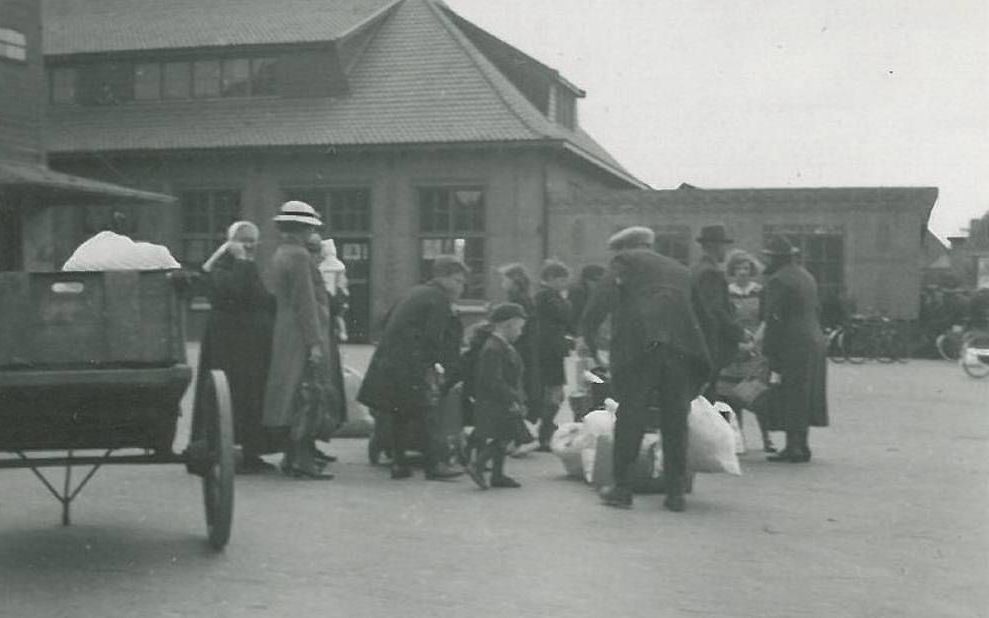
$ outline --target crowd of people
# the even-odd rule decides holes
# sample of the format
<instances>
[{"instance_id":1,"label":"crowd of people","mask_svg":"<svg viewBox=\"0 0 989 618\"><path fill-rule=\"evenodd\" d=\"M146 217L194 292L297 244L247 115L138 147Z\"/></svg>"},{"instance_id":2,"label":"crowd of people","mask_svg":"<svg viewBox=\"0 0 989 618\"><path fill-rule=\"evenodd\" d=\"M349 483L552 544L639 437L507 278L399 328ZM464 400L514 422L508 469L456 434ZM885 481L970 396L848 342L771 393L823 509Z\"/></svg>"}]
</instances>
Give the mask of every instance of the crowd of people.
<instances>
[{"instance_id":1,"label":"crowd of people","mask_svg":"<svg viewBox=\"0 0 989 618\"><path fill-rule=\"evenodd\" d=\"M769 460L802 464L810 460L809 427L827 425L825 348L815 281L796 259L797 251L784 236L770 238L763 252L767 265L744 250L728 251L732 241L723 225L704 226L697 240L703 255L692 269L654 251L654 232L641 226L624 229L610 238L611 264L585 266L576 278L560 260L546 260L535 282L524 264L500 266L504 300L493 305L485 322L466 332L454 308L471 271L456 255L440 255L432 262L432 279L414 287L390 309L356 399L374 411L378 440L386 438L392 480L412 477L414 453L418 451L427 480L450 480L466 474L482 488L517 488L521 484L505 472L509 445L538 441L537 451L548 451L564 396L566 358L574 354L602 363L604 341L612 393L619 404L614 432L614 485L602 490L602 501L609 506L628 507L633 503L629 476L646 430L661 430L667 508L677 512L685 507L687 415L697 395L755 412ZM331 456L317 449L316 440L327 440L347 416L339 344L345 338L346 278L332 241L321 238L322 221L310 205L293 200L282 205L274 221L280 235L266 288L254 259L260 230L246 220L230 226L228 239L203 266L210 283L212 308L202 346L200 375L213 368L226 370L232 390L236 440L242 451L241 472L259 472L271 467L261 456L281 451L281 472L298 479L328 479ZM450 413L474 429L460 443L444 433ZM771 397L744 397L742 385L761 382ZM778 453L770 438L770 430L785 430L786 443Z\"/></svg>"}]
</instances>

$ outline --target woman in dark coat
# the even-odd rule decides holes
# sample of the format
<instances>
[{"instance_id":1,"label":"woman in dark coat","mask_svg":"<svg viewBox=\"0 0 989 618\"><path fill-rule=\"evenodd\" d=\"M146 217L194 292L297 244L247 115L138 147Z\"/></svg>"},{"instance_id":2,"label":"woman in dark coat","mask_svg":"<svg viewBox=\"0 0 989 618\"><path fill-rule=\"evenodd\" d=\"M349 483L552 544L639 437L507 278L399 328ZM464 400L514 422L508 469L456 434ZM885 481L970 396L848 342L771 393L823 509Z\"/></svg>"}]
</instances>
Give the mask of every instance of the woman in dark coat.
<instances>
[{"instance_id":1,"label":"woman in dark coat","mask_svg":"<svg viewBox=\"0 0 989 618\"><path fill-rule=\"evenodd\" d=\"M797 251L784 236L771 237L764 252L770 258L765 289L764 314L766 322L763 350L771 371L770 384L777 384L779 395L771 405L778 406L784 416L784 428L786 432L786 446L780 453L768 457L770 461L801 463L809 461L811 456L808 440L809 426L823 427L829 425L826 392L826 342L820 324L817 286L812 275L795 261Z\"/></svg>"},{"instance_id":2,"label":"woman in dark coat","mask_svg":"<svg viewBox=\"0 0 989 618\"><path fill-rule=\"evenodd\" d=\"M274 300L263 284L254 258L259 237L259 229L251 222L239 221L229 227L227 242L202 266L208 277L211 308L201 346L197 383L201 384L210 369L222 369L226 374L231 392L233 409L235 442L241 446L244 455L237 471L247 473L273 468L259 456L269 451L269 443L262 421L262 406L270 359Z\"/></svg>"},{"instance_id":3,"label":"woman in dark coat","mask_svg":"<svg viewBox=\"0 0 989 618\"><path fill-rule=\"evenodd\" d=\"M538 327L535 321L530 319L526 323L520 336L512 343L523 362L523 388L529 412L529 421L534 422L538 421L539 404L543 396L543 392L538 353ZM526 315L532 317L535 313L531 278L525 266L519 263L512 263L497 269L502 276L502 286L506 293L506 301L521 306Z\"/></svg>"},{"instance_id":4,"label":"woman in dark coat","mask_svg":"<svg viewBox=\"0 0 989 618\"><path fill-rule=\"evenodd\" d=\"M566 383L564 361L570 350L570 338L573 332L571 304L562 296L569 283L570 271L563 263L549 259L542 268L540 289L535 296L535 313L532 321L536 323L537 341L537 355L542 391L540 398L530 402L530 417L534 414L532 408L536 409L540 421L539 434L540 451L549 452L551 438L556 429L554 420L563 400L563 387Z\"/></svg>"}]
</instances>

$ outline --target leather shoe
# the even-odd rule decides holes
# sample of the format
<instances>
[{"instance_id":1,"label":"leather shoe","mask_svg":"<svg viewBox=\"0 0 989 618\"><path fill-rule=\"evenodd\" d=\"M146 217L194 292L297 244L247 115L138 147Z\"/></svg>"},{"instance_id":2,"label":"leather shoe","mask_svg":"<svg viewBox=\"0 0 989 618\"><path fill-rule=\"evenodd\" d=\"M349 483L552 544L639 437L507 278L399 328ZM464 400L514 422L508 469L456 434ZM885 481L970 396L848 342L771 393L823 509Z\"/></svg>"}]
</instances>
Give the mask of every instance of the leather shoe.
<instances>
[{"instance_id":1,"label":"leather shoe","mask_svg":"<svg viewBox=\"0 0 989 618\"><path fill-rule=\"evenodd\" d=\"M604 505L618 508L631 509L633 500L632 493L629 489L616 486L609 486L601 490L600 495L601 500Z\"/></svg>"},{"instance_id":2,"label":"leather shoe","mask_svg":"<svg viewBox=\"0 0 989 618\"><path fill-rule=\"evenodd\" d=\"M791 447L787 447L775 454L767 456L767 461L781 463L791 463L795 462L795 459L800 453Z\"/></svg>"},{"instance_id":3,"label":"leather shoe","mask_svg":"<svg viewBox=\"0 0 989 618\"><path fill-rule=\"evenodd\" d=\"M426 471L426 478L429 480L450 480L460 476L466 472L462 469L453 467L445 463L438 463L430 469Z\"/></svg>"},{"instance_id":4,"label":"leather shoe","mask_svg":"<svg viewBox=\"0 0 989 618\"><path fill-rule=\"evenodd\" d=\"M500 475L502 476L492 478L490 484L491 488L520 488L522 485L512 478L506 475Z\"/></svg>"},{"instance_id":5,"label":"leather shoe","mask_svg":"<svg viewBox=\"0 0 989 618\"><path fill-rule=\"evenodd\" d=\"M685 510L685 500L683 494L671 494L666 497L664 501L664 505L667 510L674 512L681 512Z\"/></svg>"},{"instance_id":6,"label":"leather shoe","mask_svg":"<svg viewBox=\"0 0 989 618\"><path fill-rule=\"evenodd\" d=\"M412 472L410 467L406 466L396 465L392 465L390 475L392 479L398 480L408 478L412 476Z\"/></svg>"},{"instance_id":7,"label":"leather shoe","mask_svg":"<svg viewBox=\"0 0 989 618\"><path fill-rule=\"evenodd\" d=\"M489 487L488 483L484 476L482 468L473 462L466 465L466 470L471 479L477 484L480 489L485 490Z\"/></svg>"}]
</instances>

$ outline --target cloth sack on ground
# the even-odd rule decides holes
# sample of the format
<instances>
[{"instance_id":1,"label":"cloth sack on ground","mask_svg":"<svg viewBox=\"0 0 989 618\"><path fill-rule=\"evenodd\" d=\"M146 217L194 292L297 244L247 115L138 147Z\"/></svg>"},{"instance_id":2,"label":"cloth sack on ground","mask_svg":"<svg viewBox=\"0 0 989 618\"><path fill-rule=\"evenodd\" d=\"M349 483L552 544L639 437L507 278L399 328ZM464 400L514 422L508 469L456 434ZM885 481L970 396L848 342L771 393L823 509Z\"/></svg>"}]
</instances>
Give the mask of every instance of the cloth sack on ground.
<instances>
[{"instance_id":1,"label":"cloth sack on ground","mask_svg":"<svg viewBox=\"0 0 989 618\"><path fill-rule=\"evenodd\" d=\"M688 433L687 464L688 470L696 472L715 473L724 472L735 475L742 475L735 449L735 436L730 425L704 397L698 397L692 402L688 417Z\"/></svg>"},{"instance_id":2,"label":"cloth sack on ground","mask_svg":"<svg viewBox=\"0 0 989 618\"><path fill-rule=\"evenodd\" d=\"M735 453L739 455L746 453L746 448L744 436L736 413L732 407L726 403L718 401L713 404L716 411L728 422L732 429L735 440Z\"/></svg>"},{"instance_id":3,"label":"cloth sack on ground","mask_svg":"<svg viewBox=\"0 0 989 618\"><path fill-rule=\"evenodd\" d=\"M632 490L637 493L659 493L664 490L662 461L663 459L660 435L656 433L646 433L643 438L639 454L633 466L630 478ZM595 452L594 470L592 482L596 489L614 484L613 465L613 448L614 444L613 435L606 434L597 437Z\"/></svg>"},{"instance_id":4,"label":"cloth sack on ground","mask_svg":"<svg viewBox=\"0 0 989 618\"><path fill-rule=\"evenodd\" d=\"M552 452L561 460L567 477L578 478L583 478L583 469L581 455L588 442L588 434L584 431L583 424L579 422L570 422L560 425L551 438L550 444Z\"/></svg>"},{"instance_id":5,"label":"cloth sack on ground","mask_svg":"<svg viewBox=\"0 0 989 618\"><path fill-rule=\"evenodd\" d=\"M367 407L356 400L356 396L363 378L361 373L349 367L343 367L344 387L347 404L348 420L335 432L335 437L365 437L370 436L374 428L374 419Z\"/></svg>"},{"instance_id":6,"label":"cloth sack on ground","mask_svg":"<svg viewBox=\"0 0 989 618\"><path fill-rule=\"evenodd\" d=\"M606 409L592 411L585 416L582 421L584 431L588 436L586 445L581 452L581 458L585 481L589 483L593 482L593 474L595 462L595 453L598 435L613 435L617 407L617 403L609 399L606 403Z\"/></svg>"},{"instance_id":7,"label":"cloth sack on ground","mask_svg":"<svg viewBox=\"0 0 989 618\"><path fill-rule=\"evenodd\" d=\"M95 235L80 245L63 265L62 271L150 270L161 270L180 269L180 265L165 246L144 242L136 242L126 236L109 231L104 231Z\"/></svg>"}]
</instances>

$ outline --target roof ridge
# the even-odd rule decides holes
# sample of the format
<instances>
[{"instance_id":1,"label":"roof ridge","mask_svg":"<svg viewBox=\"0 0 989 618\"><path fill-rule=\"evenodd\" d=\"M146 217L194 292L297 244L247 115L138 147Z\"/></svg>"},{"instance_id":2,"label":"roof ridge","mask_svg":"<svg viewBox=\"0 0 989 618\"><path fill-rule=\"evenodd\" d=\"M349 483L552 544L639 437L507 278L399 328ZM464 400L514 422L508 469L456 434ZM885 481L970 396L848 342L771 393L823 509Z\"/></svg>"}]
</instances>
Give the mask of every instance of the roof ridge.
<instances>
[{"instance_id":1,"label":"roof ridge","mask_svg":"<svg viewBox=\"0 0 989 618\"><path fill-rule=\"evenodd\" d=\"M467 38L439 9L439 4L446 5L442 0L419 0L425 3L451 36L463 49L469 58L479 69L485 81L489 84L496 95L510 112L518 118L521 123L537 137L564 140L560 136L540 129L510 101L506 93L493 79L492 72L507 82L508 81ZM532 104L525 100L525 104L529 105L533 111L543 116ZM514 85L507 83L507 87L515 91ZM524 98L521 93L517 93L519 97Z\"/></svg>"},{"instance_id":2,"label":"roof ridge","mask_svg":"<svg viewBox=\"0 0 989 618\"><path fill-rule=\"evenodd\" d=\"M346 30L338 34L330 40L335 43L340 41L346 38L380 18L400 4L405 0L395 0L384 5L379 9L371 14L364 20L356 23Z\"/></svg>"}]
</instances>

